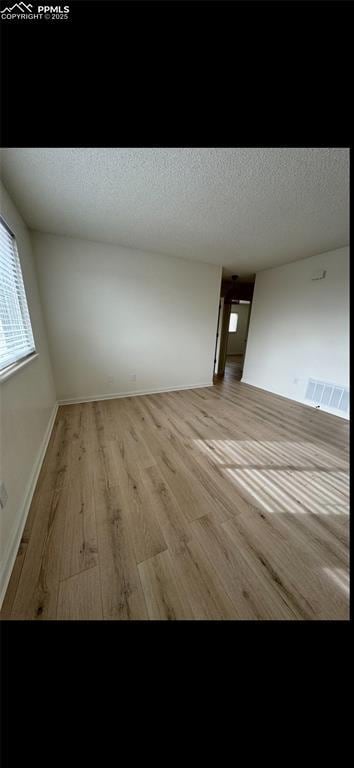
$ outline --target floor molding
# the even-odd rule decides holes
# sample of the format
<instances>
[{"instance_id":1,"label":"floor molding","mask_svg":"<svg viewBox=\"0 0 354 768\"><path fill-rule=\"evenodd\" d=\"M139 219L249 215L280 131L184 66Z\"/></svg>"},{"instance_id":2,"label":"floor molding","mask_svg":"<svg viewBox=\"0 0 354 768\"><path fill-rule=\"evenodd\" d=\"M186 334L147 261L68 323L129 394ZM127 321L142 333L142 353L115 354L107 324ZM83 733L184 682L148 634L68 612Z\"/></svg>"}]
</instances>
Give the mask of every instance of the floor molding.
<instances>
[{"instance_id":1,"label":"floor molding","mask_svg":"<svg viewBox=\"0 0 354 768\"><path fill-rule=\"evenodd\" d=\"M3 602L14 565L29 511L39 475L46 452L51 435L58 409L58 403L56 403L53 408L39 452L31 474L25 495L18 527L12 539L9 543L0 574L0 609Z\"/></svg>"},{"instance_id":2,"label":"floor molding","mask_svg":"<svg viewBox=\"0 0 354 768\"><path fill-rule=\"evenodd\" d=\"M212 380L208 382L191 385L185 385L170 387L162 389L151 389L135 391L131 391L109 394L102 394L85 397L67 398L58 400L58 405L80 404L81 403L112 399L140 396L152 394L161 394L169 392L174 392L182 390L193 390L193 389L210 387L214 386Z\"/></svg>"},{"instance_id":3,"label":"floor molding","mask_svg":"<svg viewBox=\"0 0 354 768\"><path fill-rule=\"evenodd\" d=\"M341 420L348 421L350 420L350 415L342 413L338 409L334 409L327 406L320 406L322 407L317 409L315 405L310 404L308 400L303 400L292 397L288 395L284 395L274 390L262 388L254 384L246 379L242 377L240 382L244 384L262 392L269 392L269 394L276 395L284 400L289 402L296 403L313 411L317 410L326 414L340 418Z\"/></svg>"}]
</instances>

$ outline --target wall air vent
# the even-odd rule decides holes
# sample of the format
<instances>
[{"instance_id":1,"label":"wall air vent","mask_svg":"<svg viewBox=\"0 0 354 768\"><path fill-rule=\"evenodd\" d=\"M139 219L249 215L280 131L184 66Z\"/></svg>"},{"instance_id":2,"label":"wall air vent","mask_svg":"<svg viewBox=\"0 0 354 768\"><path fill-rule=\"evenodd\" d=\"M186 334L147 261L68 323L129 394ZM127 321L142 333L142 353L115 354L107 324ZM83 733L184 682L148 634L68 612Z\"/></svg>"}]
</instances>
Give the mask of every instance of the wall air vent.
<instances>
[{"instance_id":1,"label":"wall air vent","mask_svg":"<svg viewBox=\"0 0 354 768\"><path fill-rule=\"evenodd\" d=\"M348 388L326 382L310 379L309 379L305 395L305 399L310 401L316 405L329 407L346 413L349 409L349 392Z\"/></svg>"}]
</instances>

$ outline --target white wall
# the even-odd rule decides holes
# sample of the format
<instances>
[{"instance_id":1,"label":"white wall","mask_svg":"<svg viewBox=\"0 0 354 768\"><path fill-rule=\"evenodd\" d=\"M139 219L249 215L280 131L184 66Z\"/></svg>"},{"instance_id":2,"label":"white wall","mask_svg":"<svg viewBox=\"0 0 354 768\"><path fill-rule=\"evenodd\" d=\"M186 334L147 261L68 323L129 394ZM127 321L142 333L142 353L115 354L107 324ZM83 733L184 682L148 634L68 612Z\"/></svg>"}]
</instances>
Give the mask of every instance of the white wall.
<instances>
[{"instance_id":1,"label":"white wall","mask_svg":"<svg viewBox=\"0 0 354 768\"><path fill-rule=\"evenodd\" d=\"M152 391L212 384L212 376L222 267L73 238L32 232L32 237L58 398L62 400L97 398L107 395ZM130 380L135 373L136 381Z\"/></svg>"},{"instance_id":2,"label":"white wall","mask_svg":"<svg viewBox=\"0 0 354 768\"><path fill-rule=\"evenodd\" d=\"M0 509L0 600L1 602L16 552L26 515L48 428L54 413L56 398L40 304L29 234L27 229L2 185L0 185L1 214L16 237L33 331L38 357L19 370L5 381L0 383L0 481L4 482L8 495L8 500L4 509Z\"/></svg>"},{"instance_id":3,"label":"white wall","mask_svg":"<svg viewBox=\"0 0 354 768\"><path fill-rule=\"evenodd\" d=\"M308 378L312 378L343 386L349 386L349 247L340 249L282 266L257 273L251 313L246 355L242 381L307 404L305 394ZM314 282L311 278L316 270L327 270L326 278Z\"/></svg>"},{"instance_id":4,"label":"white wall","mask_svg":"<svg viewBox=\"0 0 354 768\"><path fill-rule=\"evenodd\" d=\"M245 346L250 308L251 304L241 304L237 305L232 305L231 313L238 313L238 321L236 333L229 333L228 337L227 352L228 355L243 354L245 350Z\"/></svg>"}]
</instances>

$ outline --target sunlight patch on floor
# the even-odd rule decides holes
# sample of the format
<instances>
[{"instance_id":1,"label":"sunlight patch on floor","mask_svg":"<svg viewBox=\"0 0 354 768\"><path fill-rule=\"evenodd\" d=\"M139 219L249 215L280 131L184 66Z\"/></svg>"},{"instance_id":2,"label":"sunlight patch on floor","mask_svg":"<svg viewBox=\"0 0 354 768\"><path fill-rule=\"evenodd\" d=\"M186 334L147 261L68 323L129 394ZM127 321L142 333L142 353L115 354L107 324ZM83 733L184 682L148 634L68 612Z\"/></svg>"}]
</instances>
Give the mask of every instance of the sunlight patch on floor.
<instances>
[{"instance_id":1,"label":"sunlight patch on floor","mask_svg":"<svg viewBox=\"0 0 354 768\"><path fill-rule=\"evenodd\" d=\"M259 503L270 512L284 512L342 517L347 517L349 513L347 501L349 494L349 478L343 470L343 462L315 444L306 442L274 441L203 439L196 439L192 442L214 463L231 482L243 490L250 503Z\"/></svg>"},{"instance_id":2,"label":"sunlight patch on floor","mask_svg":"<svg viewBox=\"0 0 354 768\"><path fill-rule=\"evenodd\" d=\"M325 567L323 570L330 579L338 586L339 586L344 593L349 596L349 575L344 569L338 568L329 568Z\"/></svg>"}]
</instances>

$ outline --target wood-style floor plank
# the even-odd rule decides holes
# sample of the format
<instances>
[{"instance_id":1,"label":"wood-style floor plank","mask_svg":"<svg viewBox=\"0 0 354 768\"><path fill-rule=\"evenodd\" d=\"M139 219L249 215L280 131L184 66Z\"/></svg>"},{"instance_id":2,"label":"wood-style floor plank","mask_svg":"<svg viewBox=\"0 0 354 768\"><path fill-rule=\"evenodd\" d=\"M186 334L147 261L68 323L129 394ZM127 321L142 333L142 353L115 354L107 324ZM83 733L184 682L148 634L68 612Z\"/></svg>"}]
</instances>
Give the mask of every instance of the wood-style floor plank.
<instances>
[{"instance_id":1,"label":"wood-style floor plank","mask_svg":"<svg viewBox=\"0 0 354 768\"><path fill-rule=\"evenodd\" d=\"M168 548L158 521L154 508L146 494L138 459L138 455L134 447L134 443L127 433L121 442L111 443L111 449L114 455L114 459L117 471L117 477L124 501L122 508L122 513L126 518L127 525L129 526L137 563L154 556Z\"/></svg>"},{"instance_id":2,"label":"wood-style floor plank","mask_svg":"<svg viewBox=\"0 0 354 768\"><path fill-rule=\"evenodd\" d=\"M267 578L262 580L262 589L259 591L259 579L253 558L247 558L248 548L244 546L242 540L238 542L232 541L222 526L215 526L207 516L192 523L193 532L220 576L225 590L233 601L236 613L235 618L252 620L257 619L293 619L297 614L286 600L279 599L279 595Z\"/></svg>"},{"instance_id":3,"label":"wood-style floor plank","mask_svg":"<svg viewBox=\"0 0 354 768\"><path fill-rule=\"evenodd\" d=\"M124 510L125 503L119 486L106 487L102 485L95 488L95 501L100 568L103 614L105 619L116 620L143 619L147 618L146 606L139 577L131 528Z\"/></svg>"},{"instance_id":4,"label":"wood-style floor plank","mask_svg":"<svg viewBox=\"0 0 354 768\"><path fill-rule=\"evenodd\" d=\"M149 618L153 620L172 620L193 619L194 615L188 598L188 594L182 584L182 582L175 577L172 560L169 551L165 551L154 557L144 562L140 563L138 567L146 601Z\"/></svg>"},{"instance_id":5,"label":"wood-style floor plank","mask_svg":"<svg viewBox=\"0 0 354 768\"><path fill-rule=\"evenodd\" d=\"M66 514L62 545L61 579L66 579L81 572L98 565L98 552L94 498L94 474L95 458L93 438L94 428L91 409L81 406L80 415L80 420L76 434L77 438L71 444L68 459L68 476L70 507L69 513Z\"/></svg>"},{"instance_id":6,"label":"wood-style floor plank","mask_svg":"<svg viewBox=\"0 0 354 768\"><path fill-rule=\"evenodd\" d=\"M103 617L101 595L100 578L98 566L87 569L60 582L59 589L57 615L57 619L62 620L102 620Z\"/></svg>"},{"instance_id":7,"label":"wood-style floor plank","mask_svg":"<svg viewBox=\"0 0 354 768\"><path fill-rule=\"evenodd\" d=\"M10 582L3 602L0 616L1 620L7 620L11 619L13 606L21 573L26 552L27 544L22 540L19 547L13 568Z\"/></svg>"},{"instance_id":8,"label":"wood-style floor plank","mask_svg":"<svg viewBox=\"0 0 354 768\"><path fill-rule=\"evenodd\" d=\"M1 613L1 619L116 620L347 620L349 616L348 548L349 532L348 421L238 382L240 366L234 365L213 387L66 406L59 408Z\"/></svg>"}]
</instances>

